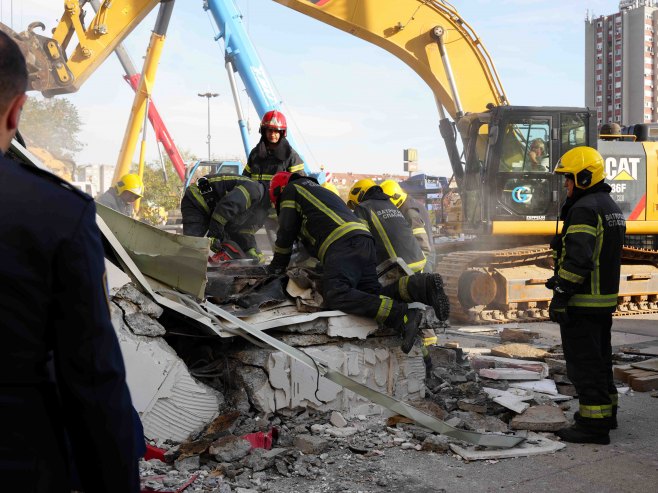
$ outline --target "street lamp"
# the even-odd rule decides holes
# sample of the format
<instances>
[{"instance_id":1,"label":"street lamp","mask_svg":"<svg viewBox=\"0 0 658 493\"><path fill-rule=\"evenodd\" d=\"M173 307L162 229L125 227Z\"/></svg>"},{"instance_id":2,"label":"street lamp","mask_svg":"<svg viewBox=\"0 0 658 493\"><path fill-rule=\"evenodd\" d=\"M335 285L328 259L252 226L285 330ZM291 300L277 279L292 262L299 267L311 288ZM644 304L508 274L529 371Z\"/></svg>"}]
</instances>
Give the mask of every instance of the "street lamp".
<instances>
[{"instance_id":1,"label":"street lamp","mask_svg":"<svg viewBox=\"0 0 658 493\"><path fill-rule=\"evenodd\" d=\"M207 114L208 122L208 132L207 136L208 154L208 160L211 161L211 152L210 143L211 139L210 128L210 98L218 97L220 95L217 93L213 93L207 92L205 93L198 93L198 96L207 98L208 106Z\"/></svg>"}]
</instances>

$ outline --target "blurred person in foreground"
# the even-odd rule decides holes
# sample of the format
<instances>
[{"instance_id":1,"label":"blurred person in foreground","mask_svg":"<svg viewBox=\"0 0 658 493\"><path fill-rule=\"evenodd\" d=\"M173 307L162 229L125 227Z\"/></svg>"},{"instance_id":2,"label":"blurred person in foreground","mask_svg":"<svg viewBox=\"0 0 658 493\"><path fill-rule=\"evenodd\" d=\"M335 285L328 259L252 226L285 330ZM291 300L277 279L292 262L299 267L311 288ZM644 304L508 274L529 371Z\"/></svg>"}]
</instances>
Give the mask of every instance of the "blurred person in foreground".
<instances>
[{"instance_id":1,"label":"blurred person in foreground","mask_svg":"<svg viewBox=\"0 0 658 493\"><path fill-rule=\"evenodd\" d=\"M6 34L0 32L0 183L9 184L0 196L0 331L0 481L3 491L68 492L74 487L70 470L77 469L81 485L74 485L86 492L139 492L137 437L131 400L125 380L125 370L117 338L111 323L106 287L102 241L95 220L95 206L91 198L50 173L5 157L18 126L21 110L26 99L27 75L25 60L18 47Z\"/></svg>"}]
</instances>

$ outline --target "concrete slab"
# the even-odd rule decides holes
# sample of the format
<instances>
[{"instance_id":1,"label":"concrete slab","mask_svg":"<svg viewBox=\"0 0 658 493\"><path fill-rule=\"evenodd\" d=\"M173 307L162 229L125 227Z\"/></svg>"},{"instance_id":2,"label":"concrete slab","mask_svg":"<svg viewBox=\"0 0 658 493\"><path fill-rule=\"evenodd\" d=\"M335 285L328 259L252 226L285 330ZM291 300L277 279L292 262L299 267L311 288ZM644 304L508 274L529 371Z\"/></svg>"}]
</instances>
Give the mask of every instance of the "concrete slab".
<instances>
[{"instance_id":1,"label":"concrete slab","mask_svg":"<svg viewBox=\"0 0 658 493\"><path fill-rule=\"evenodd\" d=\"M527 440L518 447L502 450L477 450L476 447L464 447L454 444L450 444L451 450L466 460L488 460L530 456L553 453L564 448L565 444L560 442L554 441L535 433L529 433Z\"/></svg>"}]
</instances>

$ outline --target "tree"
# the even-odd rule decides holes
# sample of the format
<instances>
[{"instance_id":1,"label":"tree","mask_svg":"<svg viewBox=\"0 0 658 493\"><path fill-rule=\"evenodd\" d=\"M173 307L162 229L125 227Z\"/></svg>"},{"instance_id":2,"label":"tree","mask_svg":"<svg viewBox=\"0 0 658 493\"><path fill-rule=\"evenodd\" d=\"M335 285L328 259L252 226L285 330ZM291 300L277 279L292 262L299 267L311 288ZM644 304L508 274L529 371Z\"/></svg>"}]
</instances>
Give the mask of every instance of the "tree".
<instances>
[{"instance_id":1,"label":"tree","mask_svg":"<svg viewBox=\"0 0 658 493\"><path fill-rule=\"evenodd\" d=\"M179 210L180 206L180 202L184 191L183 185L176 172L170 159L168 157L164 159L167 178L165 182L162 166L159 162L153 162L145 164L143 177L144 185L144 195L141 203L139 217L149 224L155 225L162 224L163 220L166 220L166 213ZM181 155L184 161L196 161L197 159L190 151L182 151Z\"/></svg>"},{"instance_id":2,"label":"tree","mask_svg":"<svg viewBox=\"0 0 658 493\"><path fill-rule=\"evenodd\" d=\"M82 123L76 106L67 99L63 98L37 99L29 97L23 109L20 126L21 133L29 145L46 149L58 159L73 161L74 154L80 151L85 146L78 139Z\"/></svg>"}]
</instances>

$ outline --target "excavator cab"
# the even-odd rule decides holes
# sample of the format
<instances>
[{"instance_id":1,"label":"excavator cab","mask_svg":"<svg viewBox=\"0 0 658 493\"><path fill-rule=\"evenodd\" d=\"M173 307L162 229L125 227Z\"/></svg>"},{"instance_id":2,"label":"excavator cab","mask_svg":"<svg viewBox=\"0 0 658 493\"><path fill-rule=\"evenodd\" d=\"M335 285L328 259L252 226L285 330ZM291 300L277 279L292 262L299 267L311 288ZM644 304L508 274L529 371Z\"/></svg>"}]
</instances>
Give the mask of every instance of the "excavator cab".
<instances>
[{"instance_id":1,"label":"excavator cab","mask_svg":"<svg viewBox=\"0 0 658 493\"><path fill-rule=\"evenodd\" d=\"M550 234L565 196L562 180L552 173L561 155L573 147L585 145L596 145L596 126L592 112L585 108L531 107L499 106L487 112L465 115L458 125L464 144L464 154L465 162L460 190L463 207L463 231L480 234L506 235L515 234Z\"/></svg>"}]
</instances>

